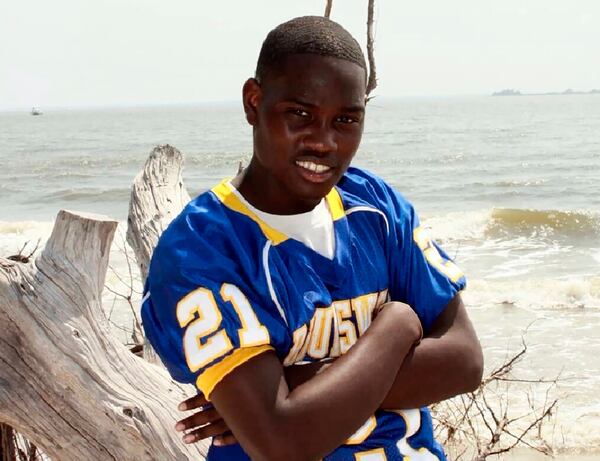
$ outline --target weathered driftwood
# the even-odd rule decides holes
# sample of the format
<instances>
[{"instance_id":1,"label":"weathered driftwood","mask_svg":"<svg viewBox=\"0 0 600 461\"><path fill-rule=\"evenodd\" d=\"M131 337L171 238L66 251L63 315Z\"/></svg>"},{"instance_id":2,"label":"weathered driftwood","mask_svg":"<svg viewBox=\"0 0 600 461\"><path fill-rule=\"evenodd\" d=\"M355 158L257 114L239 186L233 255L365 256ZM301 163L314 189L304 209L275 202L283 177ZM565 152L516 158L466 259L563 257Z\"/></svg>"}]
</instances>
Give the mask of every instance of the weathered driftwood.
<instances>
[{"instance_id":1,"label":"weathered driftwood","mask_svg":"<svg viewBox=\"0 0 600 461\"><path fill-rule=\"evenodd\" d=\"M160 236L169 224L181 211L186 204L190 201L190 197L183 183L182 175L183 165L183 154L175 148L169 145L159 145L153 149L142 170L136 177L133 183L129 207L127 234L127 241L133 250L140 270L141 277L145 281L151 256ZM144 359L152 363L161 363L159 359L149 342L144 337L143 352ZM142 332L136 332L138 337L143 337Z\"/></svg>"},{"instance_id":2,"label":"weathered driftwood","mask_svg":"<svg viewBox=\"0 0 600 461\"><path fill-rule=\"evenodd\" d=\"M32 265L0 258L0 420L7 423L25 435L56 461L105 460L199 460L205 452L205 445L185 446L172 428L179 416L174 408L181 399L190 395L190 390L173 383L165 370L133 355L110 334L107 322L102 313L101 300L110 247L117 223L107 218L60 211L53 232L41 256Z\"/></svg>"},{"instance_id":3,"label":"weathered driftwood","mask_svg":"<svg viewBox=\"0 0 600 461\"><path fill-rule=\"evenodd\" d=\"M180 151L169 145L154 147L143 169L136 177L133 184L129 209L127 237L127 241L134 251L140 269L141 277L145 279L150 258L160 236L168 225L181 211L186 204L191 200L182 180L183 156Z\"/></svg>"}]
</instances>

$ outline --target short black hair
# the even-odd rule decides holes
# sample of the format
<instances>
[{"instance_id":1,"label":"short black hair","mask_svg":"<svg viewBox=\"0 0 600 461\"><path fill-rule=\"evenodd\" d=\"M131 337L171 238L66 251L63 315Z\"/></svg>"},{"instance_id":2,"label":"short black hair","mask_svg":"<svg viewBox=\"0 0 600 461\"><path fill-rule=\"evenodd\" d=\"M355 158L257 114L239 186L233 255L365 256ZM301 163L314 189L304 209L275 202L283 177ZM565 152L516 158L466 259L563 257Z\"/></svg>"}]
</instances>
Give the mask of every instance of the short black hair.
<instances>
[{"instance_id":1,"label":"short black hair","mask_svg":"<svg viewBox=\"0 0 600 461\"><path fill-rule=\"evenodd\" d=\"M351 34L339 24L327 18L320 16L305 16L292 19L279 25L269 32L262 45L257 64L255 78L260 82L269 72L274 70L284 62L286 57L296 54L314 54L342 59L355 63L364 69L366 76L367 70L365 58L360 46Z\"/></svg>"}]
</instances>

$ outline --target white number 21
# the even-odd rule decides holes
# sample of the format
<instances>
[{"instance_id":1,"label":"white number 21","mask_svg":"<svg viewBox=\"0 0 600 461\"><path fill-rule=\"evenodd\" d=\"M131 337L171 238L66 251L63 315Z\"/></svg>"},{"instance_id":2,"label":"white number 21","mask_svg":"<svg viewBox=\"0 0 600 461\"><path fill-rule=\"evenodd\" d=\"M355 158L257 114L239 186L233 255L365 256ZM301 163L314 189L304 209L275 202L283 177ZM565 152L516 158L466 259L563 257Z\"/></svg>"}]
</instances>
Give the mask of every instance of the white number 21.
<instances>
[{"instance_id":1,"label":"white number 21","mask_svg":"<svg viewBox=\"0 0 600 461\"><path fill-rule=\"evenodd\" d=\"M183 347L187 363L191 371L194 372L233 349L233 346L226 332L223 328L205 340L204 345L200 341L220 328L222 320L222 316L213 294L210 290L201 287L193 291L180 300L177 305L176 314L180 327L186 328L183 340ZM260 322L246 297L237 286L226 283L221 286L220 295L224 301L232 304L240 320L242 328L238 329L240 341L240 347L249 347L269 343L269 332Z\"/></svg>"}]
</instances>

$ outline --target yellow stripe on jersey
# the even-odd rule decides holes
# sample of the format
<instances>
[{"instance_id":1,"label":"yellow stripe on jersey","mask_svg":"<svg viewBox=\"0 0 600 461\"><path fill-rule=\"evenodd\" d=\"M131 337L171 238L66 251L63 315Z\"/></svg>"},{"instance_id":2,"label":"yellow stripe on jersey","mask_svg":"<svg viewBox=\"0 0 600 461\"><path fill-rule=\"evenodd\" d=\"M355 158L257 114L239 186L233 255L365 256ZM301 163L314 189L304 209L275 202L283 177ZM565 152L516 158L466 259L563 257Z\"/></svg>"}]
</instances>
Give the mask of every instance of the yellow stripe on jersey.
<instances>
[{"instance_id":1,"label":"yellow stripe on jersey","mask_svg":"<svg viewBox=\"0 0 600 461\"><path fill-rule=\"evenodd\" d=\"M370 450L363 452L355 453L355 461L387 461L387 457L383 448L379 448ZM404 457L405 460L409 461L409 457Z\"/></svg>"},{"instance_id":2,"label":"yellow stripe on jersey","mask_svg":"<svg viewBox=\"0 0 600 461\"><path fill-rule=\"evenodd\" d=\"M231 186L228 180L224 180L212 189L212 191L224 205L233 210L247 216L258 224L265 236L276 245L290 239L287 235L270 226L261 219L246 206L233 191ZM326 199L333 221L339 220L345 216L345 212L340 194L335 187L327 194Z\"/></svg>"},{"instance_id":3,"label":"yellow stripe on jersey","mask_svg":"<svg viewBox=\"0 0 600 461\"><path fill-rule=\"evenodd\" d=\"M373 415L353 434L343 443L346 445L359 445L363 443L372 433L375 429L377 425L377 418Z\"/></svg>"},{"instance_id":4,"label":"yellow stripe on jersey","mask_svg":"<svg viewBox=\"0 0 600 461\"><path fill-rule=\"evenodd\" d=\"M429 229L422 226L419 226L413 230L413 238L425 256L426 259L431 266L435 268L455 283L464 276L463 272L450 260L444 260L433 242L430 231Z\"/></svg>"},{"instance_id":5,"label":"yellow stripe on jersey","mask_svg":"<svg viewBox=\"0 0 600 461\"><path fill-rule=\"evenodd\" d=\"M238 349L218 363L208 368L197 378L196 383L197 388L203 393L207 400L210 400L210 395L216 386L222 379L236 368L254 357L269 350L275 350L271 345L263 345L255 347Z\"/></svg>"},{"instance_id":6,"label":"yellow stripe on jersey","mask_svg":"<svg viewBox=\"0 0 600 461\"><path fill-rule=\"evenodd\" d=\"M226 179L212 189L213 192L225 206L237 212L245 215L257 223L264 234L275 246L287 240L289 237L283 233L273 228L262 220L245 205L233 191L227 180Z\"/></svg>"},{"instance_id":7,"label":"yellow stripe on jersey","mask_svg":"<svg viewBox=\"0 0 600 461\"><path fill-rule=\"evenodd\" d=\"M326 199L330 212L334 221L335 221L344 217L345 213L342 201L338 191L335 187L327 194Z\"/></svg>"}]
</instances>

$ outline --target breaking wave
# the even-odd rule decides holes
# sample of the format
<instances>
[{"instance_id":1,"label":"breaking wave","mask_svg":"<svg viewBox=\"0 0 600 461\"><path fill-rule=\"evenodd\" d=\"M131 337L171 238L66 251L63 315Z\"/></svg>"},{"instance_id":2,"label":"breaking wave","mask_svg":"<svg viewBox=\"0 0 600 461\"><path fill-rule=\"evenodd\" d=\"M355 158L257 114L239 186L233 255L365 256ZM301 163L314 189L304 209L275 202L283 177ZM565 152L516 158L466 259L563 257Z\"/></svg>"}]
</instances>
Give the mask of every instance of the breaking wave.
<instances>
[{"instance_id":1,"label":"breaking wave","mask_svg":"<svg viewBox=\"0 0 600 461\"><path fill-rule=\"evenodd\" d=\"M498 236L531 234L535 232L548 236L553 235L559 235L578 237L591 236L600 236L600 216L591 212L581 211L538 210L528 209L502 209L494 208L491 214L491 218L486 230L486 234L493 237Z\"/></svg>"},{"instance_id":2,"label":"breaking wave","mask_svg":"<svg viewBox=\"0 0 600 461\"><path fill-rule=\"evenodd\" d=\"M501 208L493 208L485 210L461 212L454 212L442 215L424 216L424 224L432 228L437 239L443 242L450 240L467 240L496 239L507 240L524 237L537 238L554 238L561 237L574 240L593 238L598 238L600 243L600 215L590 211L568 211Z\"/></svg>"},{"instance_id":3,"label":"breaking wave","mask_svg":"<svg viewBox=\"0 0 600 461\"><path fill-rule=\"evenodd\" d=\"M472 278L464 295L465 300L469 306L488 307L501 305L505 307L517 307L536 310L582 309L600 311L600 276L573 276L560 279L543 277L537 278L485 279Z\"/></svg>"}]
</instances>

